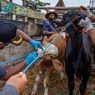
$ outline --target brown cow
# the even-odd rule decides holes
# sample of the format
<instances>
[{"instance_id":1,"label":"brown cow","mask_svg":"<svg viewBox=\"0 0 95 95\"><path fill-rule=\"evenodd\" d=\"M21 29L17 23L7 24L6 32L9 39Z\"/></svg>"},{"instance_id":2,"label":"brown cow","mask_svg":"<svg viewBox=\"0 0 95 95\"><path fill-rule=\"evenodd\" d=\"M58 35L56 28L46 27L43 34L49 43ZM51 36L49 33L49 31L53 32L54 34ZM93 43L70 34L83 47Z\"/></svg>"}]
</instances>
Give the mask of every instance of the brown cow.
<instances>
[{"instance_id":1,"label":"brown cow","mask_svg":"<svg viewBox=\"0 0 95 95\"><path fill-rule=\"evenodd\" d=\"M48 95L48 87L50 78L52 74L53 70L56 70L58 73L59 71L62 76L64 69L64 57L66 45L66 33L62 33L53 43L53 45L57 47L58 51L58 55L56 57L56 51L55 51L52 53L53 48L52 50L51 48L46 51L41 63L36 66L38 66L37 70L36 74L37 72L36 80L35 78L35 83L33 89L32 94L35 95L37 91L39 82L40 80L40 76L42 73L43 72L44 72L46 76L45 77L44 82L43 80L44 88L45 88L44 95ZM52 35L49 39L46 40L45 38L43 42L44 46L45 46L53 40L57 35L58 34L56 34Z\"/></svg>"}]
</instances>

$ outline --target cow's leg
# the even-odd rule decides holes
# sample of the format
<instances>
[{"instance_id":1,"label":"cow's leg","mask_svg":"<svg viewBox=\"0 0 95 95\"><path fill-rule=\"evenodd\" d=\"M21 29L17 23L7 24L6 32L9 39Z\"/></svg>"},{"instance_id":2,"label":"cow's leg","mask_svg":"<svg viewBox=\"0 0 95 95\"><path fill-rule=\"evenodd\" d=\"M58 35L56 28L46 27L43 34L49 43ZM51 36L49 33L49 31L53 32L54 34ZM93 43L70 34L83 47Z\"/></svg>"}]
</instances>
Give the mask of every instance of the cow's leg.
<instances>
[{"instance_id":1,"label":"cow's leg","mask_svg":"<svg viewBox=\"0 0 95 95\"><path fill-rule=\"evenodd\" d=\"M68 79L68 83L69 95L73 95L73 91L75 83L74 85L74 74L72 73L73 74L69 73L71 74L67 75Z\"/></svg>"},{"instance_id":2,"label":"cow's leg","mask_svg":"<svg viewBox=\"0 0 95 95\"><path fill-rule=\"evenodd\" d=\"M47 67L46 76L44 80L44 84L43 82L44 86L44 90L45 88L44 95L48 95L48 87L51 75L52 75L53 67L51 66L52 67L48 68Z\"/></svg>"},{"instance_id":3,"label":"cow's leg","mask_svg":"<svg viewBox=\"0 0 95 95\"><path fill-rule=\"evenodd\" d=\"M65 68L68 81L68 87L69 93L68 91L69 95L73 95L73 90L75 85L74 82L74 75L73 68L69 65L65 64L67 65L65 67L67 68Z\"/></svg>"},{"instance_id":4,"label":"cow's leg","mask_svg":"<svg viewBox=\"0 0 95 95\"><path fill-rule=\"evenodd\" d=\"M84 71L86 72L82 74L82 81L80 85L80 91L81 95L85 95L86 90L87 86L87 83L90 76L90 70L89 72L90 68L88 71L88 69Z\"/></svg>"},{"instance_id":5,"label":"cow's leg","mask_svg":"<svg viewBox=\"0 0 95 95\"><path fill-rule=\"evenodd\" d=\"M38 85L40 81L41 78L40 77L41 72L39 71L36 77L34 85L32 92L33 95L35 95L36 94L38 89Z\"/></svg>"}]
</instances>

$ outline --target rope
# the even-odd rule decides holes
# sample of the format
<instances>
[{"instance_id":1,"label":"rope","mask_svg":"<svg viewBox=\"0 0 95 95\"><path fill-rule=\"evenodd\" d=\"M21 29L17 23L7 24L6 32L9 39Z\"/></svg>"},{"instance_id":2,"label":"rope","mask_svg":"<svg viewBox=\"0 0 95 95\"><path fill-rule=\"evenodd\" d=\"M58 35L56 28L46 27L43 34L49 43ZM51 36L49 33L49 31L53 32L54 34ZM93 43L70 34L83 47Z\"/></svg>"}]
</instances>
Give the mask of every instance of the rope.
<instances>
[{"instance_id":1,"label":"rope","mask_svg":"<svg viewBox=\"0 0 95 95\"><path fill-rule=\"evenodd\" d=\"M20 59L28 55L29 53L24 54L26 55L21 55L16 58L13 58L9 60L2 62L0 62L0 65L2 65L10 63Z\"/></svg>"},{"instance_id":2,"label":"rope","mask_svg":"<svg viewBox=\"0 0 95 95\"><path fill-rule=\"evenodd\" d=\"M40 53L39 54L27 67L22 71L22 75L31 67L42 54L44 54L44 53L53 42L65 31L68 26L70 26L71 22L70 20L70 22L66 24L64 29L62 30L64 31L59 32L59 34L46 46L44 50Z\"/></svg>"},{"instance_id":3,"label":"rope","mask_svg":"<svg viewBox=\"0 0 95 95\"><path fill-rule=\"evenodd\" d=\"M71 23L71 20L70 22L66 24L64 29L62 30L64 31L59 32L59 34L48 44L44 50L40 53L39 54L27 67L22 71L22 74L24 74L35 62L40 56L44 53L53 42L62 34ZM13 62L24 57L28 55L30 53L28 53L24 55L20 55L19 57L15 58L13 58L4 62L0 62L0 65L9 64L7 63ZM35 54L36 54L36 53L35 52Z\"/></svg>"}]
</instances>

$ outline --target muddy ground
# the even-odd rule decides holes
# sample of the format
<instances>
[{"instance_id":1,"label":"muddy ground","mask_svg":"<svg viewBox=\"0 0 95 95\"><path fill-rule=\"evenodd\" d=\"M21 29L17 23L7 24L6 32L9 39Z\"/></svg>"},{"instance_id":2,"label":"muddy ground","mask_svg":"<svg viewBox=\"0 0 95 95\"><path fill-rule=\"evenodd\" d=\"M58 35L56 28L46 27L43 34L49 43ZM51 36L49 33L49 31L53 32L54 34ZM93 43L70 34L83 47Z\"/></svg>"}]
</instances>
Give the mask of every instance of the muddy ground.
<instances>
[{"instance_id":1,"label":"muddy ground","mask_svg":"<svg viewBox=\"0 0 95 95\"><path fill-rule=\"evenodd\" d=\"M49 95L67 95L68 91L67 90L67 82L66 75L64 75L64 79L62 80L60 79L60 75L56 72L54 72L51 78L50 84L49 87ZM28 83L27 88L24 94L25 95L33 95L31 93L34 83L35 75L33 70L29 70L27 73L28 77ZM86 95L95 95L95 77L93 77L91 76L88 83L87 91ZM37 95L43 95L44 91L43 84L42 85L43 75L40 84L39 82L39 87ZM74 90L74 94L72 95L80 95L79 92L78 88L79 84L79 81L77 80L75 80L76 86ZM5 83L1 81L0 83L0 87L2 88L4 84Z\"/></svg>"}]
</instances>

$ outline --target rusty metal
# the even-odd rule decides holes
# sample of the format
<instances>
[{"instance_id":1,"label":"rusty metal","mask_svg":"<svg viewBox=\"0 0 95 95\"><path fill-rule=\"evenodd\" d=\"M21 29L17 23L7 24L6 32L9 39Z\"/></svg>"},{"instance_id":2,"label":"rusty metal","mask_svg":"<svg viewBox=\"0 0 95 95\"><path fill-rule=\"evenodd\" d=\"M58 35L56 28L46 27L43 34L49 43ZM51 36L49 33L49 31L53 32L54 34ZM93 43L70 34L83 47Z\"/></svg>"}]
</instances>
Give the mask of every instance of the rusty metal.
<instances>
[{"instance_id":1,"label":"rusty metal","mask_svg":"<svg viewBox=\"0 0 95 95\"><path fill-rule=\"evenodd\" d=\"M37 7L37 9L50 10L50 9L59 10L66 10L64 11L69 10L79 10L80 7L63 7L65 8L61 7ZM89 7L89 9L94 10L95 10L95 7Z\"/></svg>"}]
</instances>

